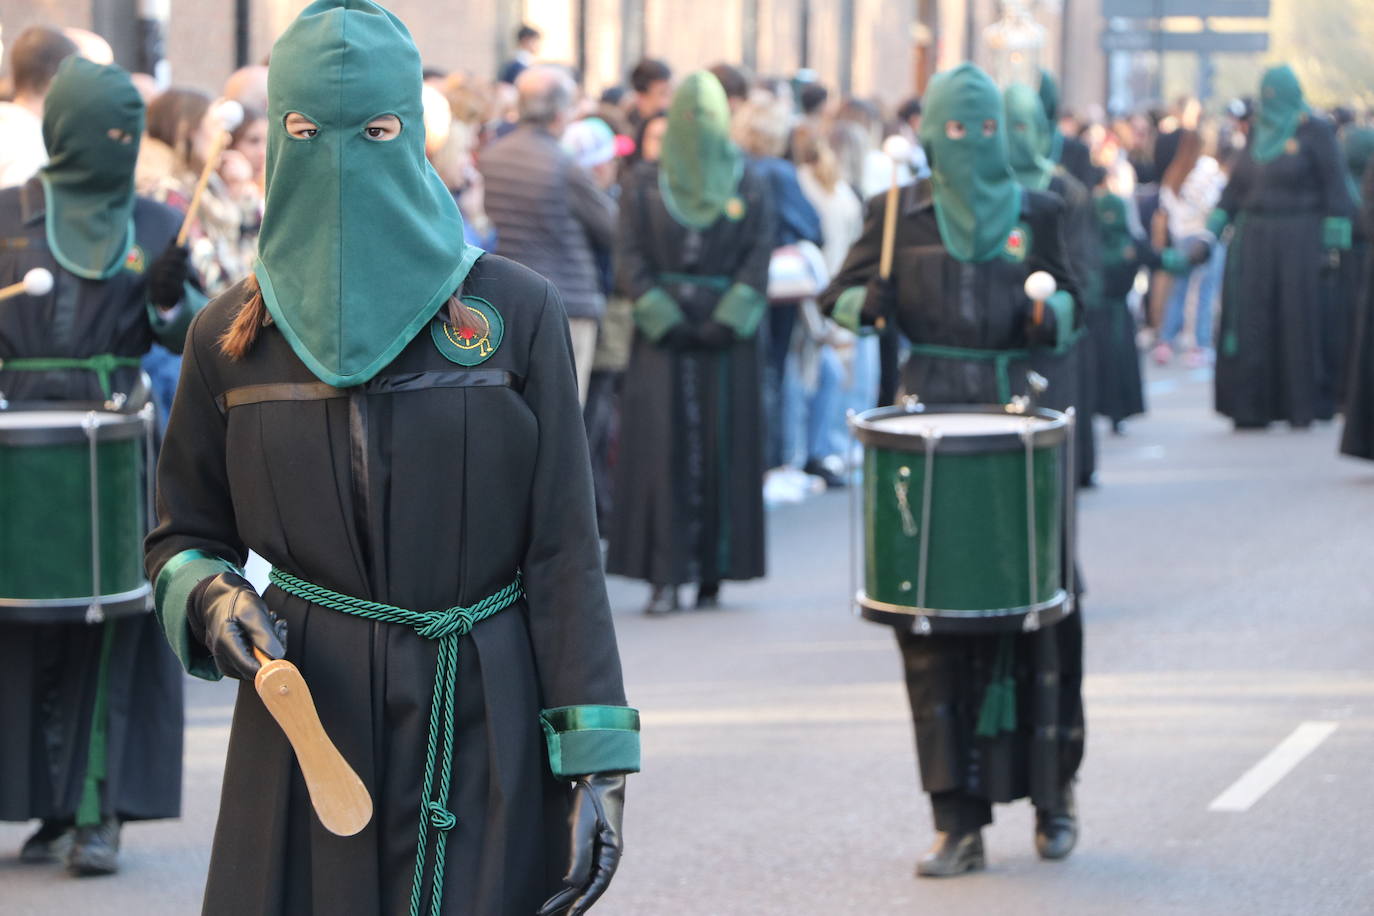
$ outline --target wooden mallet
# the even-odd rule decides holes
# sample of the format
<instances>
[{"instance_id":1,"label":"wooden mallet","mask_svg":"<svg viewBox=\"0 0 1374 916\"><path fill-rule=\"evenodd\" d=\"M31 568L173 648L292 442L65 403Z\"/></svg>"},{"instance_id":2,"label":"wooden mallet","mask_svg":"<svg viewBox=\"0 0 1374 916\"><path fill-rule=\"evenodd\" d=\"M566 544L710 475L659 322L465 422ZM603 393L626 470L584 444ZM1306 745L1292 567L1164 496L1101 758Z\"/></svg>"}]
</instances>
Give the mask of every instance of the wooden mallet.
<instances>
[{"instance_id":1,"label":"wooden mallet","mask_svg":"<svg viewBox=\"0 0 1374 916\"><path fill-rule=\"evenodd\" d=\"M176 246L181 247L185 245L191 227L196 217L206 187L211 175L218 167L220 158L231 139L231 132L239 126L245 114L241 104L232 100L224 100L213 106L207 116L218 122L221 129L217 132L212 142L181 227L176 238Z\"/></svg>"},{"instance_id":2,"label":"wooden mallet","mask_svg":"<svg viewBox=\"0 0 1374 916\"><path fill-rule=\"evenodd\" d=\"M1043 319L1045 302L1057 292L1057 283L1052 275L1045 271L1036 271L1028 276L1023 287L1025 294L1034 302L1033 320L1036 325L1042 324Z\"/></svg>"},{"instance_id":3,"label":"wooden mallet","mask_svg":"<svg viewBox=\"0 0 1374 916\"><path fill-rule=\"evenodd\" d=\"M41 297L50 292L53 286L53 276L49 270L42 268L34 268L25 273L22 281L0 288L0 301L22 295L34 297Z\"/></svg>"},{"instance_id":4,"label":"wooden mallet","mask_svg":"<svg viewBox=\"0 0 1374 916\"><path fill-rule=\"evenodd\" d=\"M901 167L909 163L912 153L912 144L898 133L886 138L882 146L882 151L892 162L891 182L887 192L880 255L879 275L884 280L890 280L894 256L896 223L900 189ZM878 330L883 330L886 323L885 318L879 317L875 323Z\"/></svg>"},{"instance_id":5,"label":"wooden mallet","mask_svg":"<svg viewBox=\"0 0 1374 916\"><path fill-rule=\"evenodd\" d=\"M320 720L309 689L298 668L286 659L272 659L255 647L253 653L262 666L255 678L255 687L264 704L287 737L294 751L310 796L312 805L322 825L333 834L346 837L357 834L370 822L373 811L372 800L364 784L327 735Z\"/></svg>"}]
</instances>

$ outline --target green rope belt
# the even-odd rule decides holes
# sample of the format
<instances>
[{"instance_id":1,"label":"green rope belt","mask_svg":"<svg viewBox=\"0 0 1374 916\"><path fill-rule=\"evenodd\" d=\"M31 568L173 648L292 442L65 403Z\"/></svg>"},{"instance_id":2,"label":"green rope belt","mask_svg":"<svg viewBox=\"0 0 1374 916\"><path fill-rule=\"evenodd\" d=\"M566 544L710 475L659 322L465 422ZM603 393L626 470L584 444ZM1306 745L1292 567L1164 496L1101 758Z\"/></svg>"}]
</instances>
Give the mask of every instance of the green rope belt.
<instances>
[{"instance_id":1,"label":"green rope belt","mask_svg":"<svg viewBox=\"0 0 1374 916\"><path fill-rule=\"evenodd\" d=\"M0 369L18 371L49 371L71 369L94 371L98 378L104 397L108 399L112 393L110 375L118 368L138 367L141 361L136 357L124 357L111 354L100 354L85 358L39 357L4 359L0 361Z\"/></svg>"},{"instance_id":2,"label":"green rope belt","mask_svg":"<svg viewBox=\"0 0 1374 916\"><path fill-rule=\"evenodd\" d=\"M731 277L719 275L703 275L669 272L665 272L658 275L659 282L666 285L692 285L720 291L726 291L733 283Z\"/></svg>"},{"instance_id":3,"label":"green rope belt","mask_svg":"<svg viewBox=\"0 0 1374 916\"><path fill-rule=\"evenodd\" d=\"M910 350L911 354L940 359L972 360L993 362L996 375L997 395L999 403L1008 403L1011 398L1009 370L1011 362L1029 359L1030 351L1022 349L1007 350L980 349L930 344L912 344Z\"/></svg>"},{"instance_id":4,"label":"green rope belt","mask_svg":"<svg viewBox=\"0 0 1374 916\"><path fill-rule=\"evenodd\" d=\"M410 916L420 916L428 834L432 826L436 832L434 843L435 856L430 912L435 916L441 911L446 837L457 821L448 807L454 746L455 697L457 680L459 642L476 624L508 608L525 596L519 572L510 584L471 607L453 607L438 611L415 611L343 595L273 567L269 577L271 583L288 594L329 609L380 622L411 627L419 636L440 642L431 712L419 822L417 856L411 895ZM442 751L437 747L442 733ZM436 769L438 777L435 795Z\"/></svg>"},{"instance_id":5,"label":"green rope belt","mask_svg":"<svg viewBox=\"0 0 1374 916\"><path fill-rule=\"evenodd\" d=\"M999 403L1007 403L1011 400L1010 365L1014 361L1030 359L1031 350L1023 349L1006 350L971 348L933 344L911 344L910 349L911 354L940 359L987 361L994 363ZM1078 328L1065 346L1065 352L1079 342L1088 332L1086 328Z\"/></svg>"}]
</instances>

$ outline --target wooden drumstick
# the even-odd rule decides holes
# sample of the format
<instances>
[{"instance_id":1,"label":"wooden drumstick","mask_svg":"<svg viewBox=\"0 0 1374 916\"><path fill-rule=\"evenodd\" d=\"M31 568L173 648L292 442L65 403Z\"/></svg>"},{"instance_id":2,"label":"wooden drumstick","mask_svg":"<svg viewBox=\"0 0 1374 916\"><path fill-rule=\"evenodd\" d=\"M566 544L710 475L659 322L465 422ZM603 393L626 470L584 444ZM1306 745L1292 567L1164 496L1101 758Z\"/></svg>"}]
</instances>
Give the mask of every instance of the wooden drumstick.
<instances>
[{"instance_id":1,"label":"wooden drumstick","mask_svg":"<svg viewBox=\"0 0 1374 916\"><path fill-rule=\"evenodd\" d=\"M890 280L894 257L896 222L900 190L900 173L901 165L909 161L911 154L911 143L900 135L892 135L883 142L883 152L892 160L892 176L885 203L883 233L881 242L879 274L883 280ZM884 329L886 323L885 318L879 317L874 325L880 331Z\"/></svg>"},{"instance_id":2,"label":"wooden drumstick","mask_svg":"<svg viewBox=\"0 0 1374 916\"><path fill-rule=\"evenodd\" d=\"M254 646L254 655L262 666L255 678L255 687L261 699L290 742L303 775L313 807L322 825L333 834L346 837L357 834L370 822L374 805L365 785L329 738L321 723L308 687L298 668L286 659L272 659Z\"/></svg>"},{"instance_id":3,"label":"wooden drumstick","mask_svg":"<svg viewBox=\"0 0 1374 916\"><path fill-rule=\"evenodd\" d=\"M0 288L0 301L22 295L37 297L43 296L50 292L53 286L53 277L50 271L43 268L33 268L26 273L21 281Z\"/></svg>"},{"instance_id":4,"label":"wooden drumstick","mask_svg":"<svg viewBox=\"0 0 1374 916\"><path fill-rule=\"evenodd\" d=\"M181 227L176 238L176 247L184 246L200 206L203 195L211 175L218 167L221 155L231 140L231 131L238 127L244 115L242 106L238 103L228 99L218 105L211 111L210 116L218 120L222 129L217 134L213 140L203 168L196 185Z\"/></svg>"}]
</instances>

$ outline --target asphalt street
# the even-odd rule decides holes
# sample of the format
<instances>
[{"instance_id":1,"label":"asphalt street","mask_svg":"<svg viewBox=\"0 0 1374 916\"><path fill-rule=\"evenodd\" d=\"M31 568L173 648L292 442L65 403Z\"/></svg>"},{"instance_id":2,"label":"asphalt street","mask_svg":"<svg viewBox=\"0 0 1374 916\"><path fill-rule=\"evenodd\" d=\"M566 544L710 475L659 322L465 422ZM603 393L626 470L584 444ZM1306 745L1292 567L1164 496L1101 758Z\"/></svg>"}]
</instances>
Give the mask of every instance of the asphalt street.
<instances>
[{"instance_id":1,"label":"asphalt street","mask_svg":"<svg viewBox=\"0 0 1374 916\"><path fill-rule=\"evenodd\" d=\"M928 807L919 787L898 657L890 634L848 612L847 496L835 492L770 514L770 578L725 589L725 610L649 620L639 613L644 587L616 580L611 586L631 702L644 712L644 771L629 783L624 865L597 913L606 916L818 914L1345 914L1374 912L1374 575L1374 465L1336 457L1337 426L1237 434L1211 412L1207 373L1173 368L1151 374L1151 412L1120 437L1103 437L1098 487L1081 502L1081 553L1086 576L1088 750L1079 785L1082 843L1068 862L1043 864L1034 855L1029 805L1002 806L985 836L991 867L980 874L940 882L912 877L913 863L932 838ZM229 687L196 682L189 687L184 818L126 829L122 874L106 879L71 880L57 867L22 867L13 858L28 827L0 825L0 914L187 914L196 912L207 863L232 699Z\"/></svg>"}]
</instances>

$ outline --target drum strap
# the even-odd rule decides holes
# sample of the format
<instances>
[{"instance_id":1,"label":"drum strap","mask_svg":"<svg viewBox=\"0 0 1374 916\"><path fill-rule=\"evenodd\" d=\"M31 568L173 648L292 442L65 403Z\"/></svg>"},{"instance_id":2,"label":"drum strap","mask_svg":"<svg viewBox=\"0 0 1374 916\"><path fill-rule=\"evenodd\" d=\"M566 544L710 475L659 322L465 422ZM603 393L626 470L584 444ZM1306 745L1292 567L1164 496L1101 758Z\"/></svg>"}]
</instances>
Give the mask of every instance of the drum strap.
<instances>
[{"instance_id":1,"label":"drum strap","mask_svg":"<svg viewBox=\"0 0 1374 916\"><path fill-rule=\"evenodd\" d=\"M439 641L439 646L420 810L417 855L411 895L410 916L419 916L424 883L428 829L435 829L435 853L431 891L431 912L438 913L442 904L446 837L457 821L448 807L453 762L459 643L476 624L513 605L525 596L519 572L509 585L469 607L454 607L437 611L414 611L348 596L309 582L274 567L270 572L269 581L283 591L316 605L374 621L411 627L421 637Z\"/></svg>"},{"instance_id":2,"label":"drum strap","mask_svg":"<svg viewBox=\"0 0 1374 916\"><path fill-rule=\"evenodd\" d=\"M108 399L112 395L111 374L118 369L138 367L141 363L139 358L119 356L106 353L83 358L47 357L31 357L6 359L0 360L0 369L8 371L32 371L83 370L95 372L99 381L104 397Z\"/></svg>"}]
</instances>

